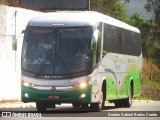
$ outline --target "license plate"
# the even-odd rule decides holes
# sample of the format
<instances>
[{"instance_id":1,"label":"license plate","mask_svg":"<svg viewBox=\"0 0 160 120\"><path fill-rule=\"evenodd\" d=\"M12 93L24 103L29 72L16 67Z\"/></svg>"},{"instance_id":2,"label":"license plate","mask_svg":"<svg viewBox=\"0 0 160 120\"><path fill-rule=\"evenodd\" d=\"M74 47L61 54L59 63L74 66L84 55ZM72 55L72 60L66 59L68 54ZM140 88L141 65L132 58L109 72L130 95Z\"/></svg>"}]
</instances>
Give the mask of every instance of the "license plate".
<instances>
[{"instance_id":1,"label":"license plate","mask_svg":"<svg viewBox=\"0 0 160 120\"><path fill-rule=\"evenodd\" d=\"M57 95L48 95L48 98L51 99L59 99L59 96Z\"/></svg>"}]
</instances>

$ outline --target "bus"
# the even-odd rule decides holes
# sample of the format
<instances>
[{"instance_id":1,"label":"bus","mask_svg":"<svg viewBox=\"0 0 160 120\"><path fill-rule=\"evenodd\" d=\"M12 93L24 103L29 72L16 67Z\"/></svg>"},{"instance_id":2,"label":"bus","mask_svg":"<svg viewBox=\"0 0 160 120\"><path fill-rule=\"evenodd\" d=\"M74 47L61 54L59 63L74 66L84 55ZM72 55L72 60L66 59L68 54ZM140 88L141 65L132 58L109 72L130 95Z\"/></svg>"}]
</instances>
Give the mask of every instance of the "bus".
<instances>
[{"instance_id":1,"label":"bus","mask_svg":"<svg viewBox=\"0 0 160 120\"><path fill-rule=\"evenodd\" d=\"M48 108L55 108L57 104L68 103L72 104L74 108L89 108L93 111L100 111L104 109L106 101L114 103L116 107L130 107L132 104L132 98L140 96L141 81L142 63L141 40L139 29L113 18L94 11L63 11L59 12L44 13L30 19L24 32L24 36L21 59L21 98L23 102L35 102L38 111L44 111Z\"/></svg>"}]
</instances>

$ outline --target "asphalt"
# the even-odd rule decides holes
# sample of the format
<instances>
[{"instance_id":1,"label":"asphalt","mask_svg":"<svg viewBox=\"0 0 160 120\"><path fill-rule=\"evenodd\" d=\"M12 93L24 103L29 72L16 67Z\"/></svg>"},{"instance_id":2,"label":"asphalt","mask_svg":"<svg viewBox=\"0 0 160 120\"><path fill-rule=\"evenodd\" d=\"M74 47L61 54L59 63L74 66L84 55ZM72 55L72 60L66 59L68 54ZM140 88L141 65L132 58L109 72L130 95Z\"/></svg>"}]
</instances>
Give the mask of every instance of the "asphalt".
<instances>
[{"instance_id":1,"label":"asphalt","mask_svg":"<svg viewBox=\"0 0 160 120\"><path fill-rule=\"evenodd\" d=\"M30 103L16 102L0 102L0 109L5 108L29 108L36 107L36 104L34 103ZM133 100L133 102L160 102L160 101L155 101L141 100Z\"/></svg>"}]
</instances>

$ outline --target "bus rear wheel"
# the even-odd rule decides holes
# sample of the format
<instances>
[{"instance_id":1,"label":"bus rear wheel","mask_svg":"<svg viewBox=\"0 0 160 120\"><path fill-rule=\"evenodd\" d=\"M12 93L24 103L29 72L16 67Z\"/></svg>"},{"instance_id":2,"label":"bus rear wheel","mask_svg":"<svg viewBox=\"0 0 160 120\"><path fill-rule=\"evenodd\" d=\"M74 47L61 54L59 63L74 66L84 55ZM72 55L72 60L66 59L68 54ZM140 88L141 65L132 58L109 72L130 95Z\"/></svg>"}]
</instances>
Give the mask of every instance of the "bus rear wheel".
<instances>
[{"instance_id":1,"label":"bus rear wheel","mask_svg":"<svg viewBox=\"0 0 160 120\"><path fill-rule=\"evenodd\" d=\"M118 108L122 107L123 105L121 100L117 100L115 103L115 107Z\"/></svg>"},{"instance_id":2,"label":"bus rear wheel","mask_svg":"<svg viewBox=\"0 0 160 120\"><path fill-rule=\"evenodd\" d=\"M131 84L129 90L129 95L127 99L124 99L123 105L125 106L123 107L129 107L127 108L131 107L132 103L132 95L133 91L132 93L133 90L131 86Z\"/></svg>"},{"instance_id":3,"label":"bus rear wheel","mask_svg":"<svg viewBox=\"0 0 160 120\"><path fill-rule=\"evenodd\" d=\"M129 94L128 98L119 100L117 100L113 103L115 103L115 107L118 108L123 107L127 107L127 108L131 107L132 103L132 97L133 91L132 93L133 90L131 84L129 90Z\"/></svg>"}]
</instances>

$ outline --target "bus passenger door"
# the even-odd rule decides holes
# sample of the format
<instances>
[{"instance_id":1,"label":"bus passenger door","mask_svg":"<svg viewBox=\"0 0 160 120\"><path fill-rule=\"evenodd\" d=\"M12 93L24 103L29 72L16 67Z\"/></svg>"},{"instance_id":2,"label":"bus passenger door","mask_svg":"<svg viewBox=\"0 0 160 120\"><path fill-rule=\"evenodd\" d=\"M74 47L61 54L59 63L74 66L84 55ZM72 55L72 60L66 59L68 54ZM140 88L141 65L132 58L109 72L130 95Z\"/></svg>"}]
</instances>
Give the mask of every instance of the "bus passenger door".
<instances>
[{"instance_id":1,"label":"bus passenger door","mask_svg":"<svg viewBox=\"0 0 160 120\"><path fill-rule=\"evenodd\" d=\"M117 84L117 92L116 90L118 98L122 98L126 97L124 95L124 83L123 83L124 81L122 75L123 77L123 72L124 72L123 70L125 66L123 65L126 65L122 63L124 63L125 56L123 54L123 49L124 43L122 35L121 29L117 28L115 28L112 33L113 33L113 36L115 36L114 39L114 56L115 70L117 79L116 82L117 80L116 86Z\"/></svg>"},{"instance_id":2,"label":"bus passenger door","mask_svg":"<svg viewBox=\"0 0 160 120\"><path fill-rule=\"evenodd\" d=\"M115 77L116 81L116 91L115 91L118 98L121 98L123 93L123 86L121 73L122 59L120 56L115 54L114 59L114 64L115 66L114 71L115 69L115 73L116 79Z\"/></svg>"},{"instance_id":3,"label":"bus passenger door","mask_svg":"<svg viewBox=\"0 0 160 120\"><path fill-rule=\"evenodd\" d=\"M120 97L119 91L122 85L121 82L121 74L120 70L121 66L121 62L119 56L116 55L118 54L113 53L109 53L105 55L102 61L103 66L105 71L105 75L107 83L107 99L110 100L116 99Z\"/></svg>"}]
</instances>

